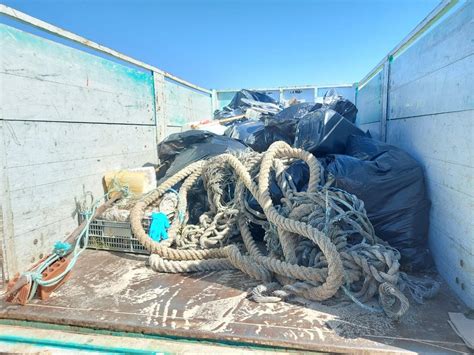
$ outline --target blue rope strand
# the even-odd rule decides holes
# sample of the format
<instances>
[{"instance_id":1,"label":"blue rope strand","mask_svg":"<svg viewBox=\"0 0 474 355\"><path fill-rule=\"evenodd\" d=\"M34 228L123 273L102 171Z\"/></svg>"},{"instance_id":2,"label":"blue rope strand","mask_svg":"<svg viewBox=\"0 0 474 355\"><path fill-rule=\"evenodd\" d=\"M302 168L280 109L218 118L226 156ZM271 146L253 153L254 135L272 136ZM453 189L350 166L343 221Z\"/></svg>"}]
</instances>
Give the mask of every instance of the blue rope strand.
<instances>
[{"instance_id":1,"label":"blue rope strand","mask_svg":"<svg viewBox=\"0 0 474 355\"><path fill-rule=\"evenodd\" d=\"M31 300L36 293L38 286L48 287L56 285L71 271L80 255L87 247L89 240L89 227L96 210L100 202L108 198L109 194L114 191L110 191L94 203L92 204L91 208L81 213L86 220L86 224L76 240L74 247L72 251L73 255L65 270L59 275L49 280L42 280L42 273L56 261L70 253L72 246L68 243L58 241L55 245L52 254L44 261L33 270L28 272L23 273L32 284L28 299ZM125 189L120 190L126 195L128 191ZM83 247L80 246L82 242Z\"/></svg>"}]
</instances>

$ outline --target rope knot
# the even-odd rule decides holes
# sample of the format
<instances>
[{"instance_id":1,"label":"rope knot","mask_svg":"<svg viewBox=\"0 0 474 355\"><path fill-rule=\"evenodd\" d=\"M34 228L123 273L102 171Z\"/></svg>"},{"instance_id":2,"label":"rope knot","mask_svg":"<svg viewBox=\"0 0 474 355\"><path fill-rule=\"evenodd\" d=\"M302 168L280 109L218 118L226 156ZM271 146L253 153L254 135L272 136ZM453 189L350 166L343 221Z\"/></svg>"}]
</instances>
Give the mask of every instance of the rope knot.
<instances>
[{"instance_id":1,"label":"rope knot","mask_svg":"<svg viewBox=\"0 0 474 355\"><path fill-rule=\"evenodd\" d=\"M57 241L54 246L53 253L59 256L59 257L63 257L68 254L71 250L72 247L70 243Z\"/></svg>"},{"instance_id":2,"label":"rope knot","mask_svg":"<svg viewBox=\"0 0 474 355\"><path fill-rule=\"evenodd\" d=\"M29 282L34 282L41 281L42 279L42 274L39 272L33 271L29 271L31 272L26 272L22 275L26 276Z\"/></svg>"}]
</instances>

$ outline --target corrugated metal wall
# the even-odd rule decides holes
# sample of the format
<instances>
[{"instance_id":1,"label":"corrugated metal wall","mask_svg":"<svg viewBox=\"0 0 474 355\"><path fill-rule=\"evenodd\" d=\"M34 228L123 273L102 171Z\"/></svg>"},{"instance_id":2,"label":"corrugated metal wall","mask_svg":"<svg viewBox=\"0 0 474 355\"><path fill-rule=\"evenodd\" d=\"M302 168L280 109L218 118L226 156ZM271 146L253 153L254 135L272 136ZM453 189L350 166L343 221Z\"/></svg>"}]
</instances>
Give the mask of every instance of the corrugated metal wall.
<instances>
[{"instance_id":1,"label":"corrugated metal wall","mask_svg":"<svg viewBox=\"0 0 474 355\"><path fill-rule=\"evenodd\" d=\"M391 62L389 71L387 125L387 142L405 149L413 155L425 168L427 184L432 203L429 236L430 244L438 270L452 288L470 307L474 307L474 39L474 2L467 2L463 7L448 17ZM359 108L358 123L364 128L368 128L379 137L381 116L383 72L381 72L358 92L357 103Z\"/></svg>"}]
</instances>

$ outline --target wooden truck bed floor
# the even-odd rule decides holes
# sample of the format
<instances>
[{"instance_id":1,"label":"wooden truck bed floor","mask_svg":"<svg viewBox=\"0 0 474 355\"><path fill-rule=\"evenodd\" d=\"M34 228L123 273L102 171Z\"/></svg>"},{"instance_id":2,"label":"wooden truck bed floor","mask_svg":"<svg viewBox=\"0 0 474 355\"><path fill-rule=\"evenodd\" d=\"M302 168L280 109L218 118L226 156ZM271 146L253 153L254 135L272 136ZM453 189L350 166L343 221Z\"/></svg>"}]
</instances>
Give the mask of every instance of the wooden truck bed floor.
<instances>
[{"instance_id":1,"label":"wooden truck bed floor","mask_svg":"<svg viewBox=\"0 0 474 355\"><path fill-rule=\"evenodd\" d=\"M408 351L423 352L456 353L469 351L447 323L448 312L464 312L465 308L444 284L438 296L422 305L411 304L409 312L401 322L394 322L377 313L368 313L352 303L325 305L312 302L285 302L260 304L249 300L246 292L258 283L238 271L228 271L188 274L159 274L145 266L146 256L88 250L82 254L69 281L46 301L35 300L26 306L11 305L0 301L0 319L23 320L129 332L198 339L272 346L306 350L340 352L403 352Z\"/></svg>"}]
</instances>

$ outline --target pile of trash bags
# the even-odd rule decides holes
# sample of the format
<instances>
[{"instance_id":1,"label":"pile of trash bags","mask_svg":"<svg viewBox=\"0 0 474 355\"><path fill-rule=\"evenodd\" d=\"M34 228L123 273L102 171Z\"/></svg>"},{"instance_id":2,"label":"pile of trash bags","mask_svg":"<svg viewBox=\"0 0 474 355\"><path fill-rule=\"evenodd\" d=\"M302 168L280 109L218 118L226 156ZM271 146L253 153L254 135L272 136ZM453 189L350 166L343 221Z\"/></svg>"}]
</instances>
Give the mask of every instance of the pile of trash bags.
<instances>
[{"instance_id":1,"label":"pile of trash bags","mask_svg":"<svg viewBox=\"0 0 474 355\"><path fill-rule=\"evenodd\" d=\"M263 152L275 141L282 140L293 146L307 150L317 155L321 155L329 153L343 153L345 142L350 134L361 135L365 133L354 125L357 109L350 101L339 96L333 91L329 91L325 96L322 103L298 103L288 107L276 113L262 113L258 119L247 120L232 123L224 134L241 141L256 151ZM230 105L242 96L242 92L249 93L244 90L236 94ZM267 96L264 100L273 100ZM241 112L245 107L240 107Z\"/></svg>"},{"instance_id":2,"label":"pile of trash bags","mask_svg":"<svg viewBox=\"0 0 474 355\"><path fill-rule=\"evenodd\" d=\"M433 264L427 244L429 221L430 200L427 195L423 170L419 163L406 152L398 148L376 140L356 126L357 108L353 103L330 90L320 103L297 103L285 108L265 94L244 89L236 94L230 104L214 114L216 119L229 118L245 114L250 110L259 113L253 118L226 122L227 128L223 136L209 132L193 130L171 135L158 145L158 153L161 163L157 178L162 181L193 162L228 152L235 152L251 149L258 152L265 152L274 141L284 141L293 146L310 152L317 157L324 169L323 181L330 186L344 190L355 195L364 202L366 211L378 237L401 252L401 268L407 271L421 271L430 269ZM309 176L308 166L297 160L284 171L300 192L306 189ZM196 207L192 209L191 220L197 220L206 210L206 201L198 183L191 192L189 201L196 201ZM276 205L283 196L276 183L271 183L270 189L272 199ZM260 211L260 205L249 196L248 207Z\"/></svg>"}]
</instances>

